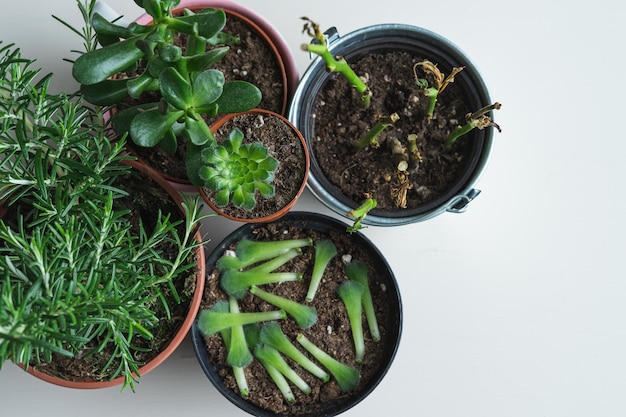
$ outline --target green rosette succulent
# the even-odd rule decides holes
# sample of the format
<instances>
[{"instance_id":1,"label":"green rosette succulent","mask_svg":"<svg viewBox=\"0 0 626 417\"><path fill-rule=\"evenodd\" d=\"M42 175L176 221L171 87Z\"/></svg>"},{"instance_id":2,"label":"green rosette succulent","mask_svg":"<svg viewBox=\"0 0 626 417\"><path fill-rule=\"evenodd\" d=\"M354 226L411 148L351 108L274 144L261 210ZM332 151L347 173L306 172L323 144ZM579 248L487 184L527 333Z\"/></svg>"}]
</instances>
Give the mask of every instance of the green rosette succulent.
<instances>
[{"instance_id":1,"label":"green rosette succulent","mask_svg":"<svg viewBox=\"0 0 626 417\"><path fill-rule=\"evenodd\" d=\"M201 154L203 165L200 171L200 175L205 187L215 192L214 201L218 207L226 206L230 201L236 206L251 211L256 205L256 195L257 189L262 197L267 198L274 196L275 190L272 184L279 161L270 155L268 149L260 142L249 143L243 144L244 133L235 127L230 133L227 139L219 145L204 148Z\"/></svg>"}]
</instances>

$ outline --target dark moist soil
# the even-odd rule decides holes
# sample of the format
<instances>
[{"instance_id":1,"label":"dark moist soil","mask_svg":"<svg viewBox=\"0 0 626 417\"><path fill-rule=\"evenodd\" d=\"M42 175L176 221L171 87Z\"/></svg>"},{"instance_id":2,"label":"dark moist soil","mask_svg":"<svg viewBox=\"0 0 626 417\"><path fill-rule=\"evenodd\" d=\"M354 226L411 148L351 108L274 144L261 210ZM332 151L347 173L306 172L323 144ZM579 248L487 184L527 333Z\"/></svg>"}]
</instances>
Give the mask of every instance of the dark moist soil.
<instances>
[{"instance_id":1,"label":"dark moist soil","mask_svg":"<svg viewBox=\"0 0 626 417\"><path fill-rule=\"evenodd\" d=\"M229 52L211 68L218 69L224 73L226 81L240 80L249 82L257 86L262 91L262 101L258 107L283 114L286 106L284 98L284 92L287 87L284 83L283 77L278 58L262 36L242 20L228 13L224 32L239 37L239 44L231 45ZM153 167L169 177L183 180L187 178L184 161L186 156L184 142L180 139L177 152L172 156L158 147L150 148L144 148L134 145L129 138L130 145L139 157ZM186 42L184 37L179 37L178 44L182 45ZM155 102L160 99L154 96L145 102ZM206 118L209 124L215 119Z\"/></svg>"},{"instance_id":2,"label":"dark moist soil","mask_svg":"<svg viewBox=\"0 0 626 417\"><path fill-rule=\"evenodd\" d=\"M354 247L349 235L345 232L326 234L306 228L301 229L279 221L256 229L250 239L265 241L312 237L314 244L322 239L331 239L337 248L337 256L332 259L325 271L323 279L311 305L317 309L318 322L310 328L303 330L290 318L278 321L287 337L303 352L308 355L295 339L300 332L322 349L341 362L358 369L361 375L360 386L349 392L342 392L334 378L325 383L313 376L290 359L286 359L292 367L312 387L312 392L306 395L291 384L296 400L291 404L287 403L259 361L255 360L244 370L250 390L247 400L260 407L278 414L289 415L326 415L331 409L355 398L386 365L387 344L391 333L398 325L389 308L393 296L387 290L391 278L381 265L374 263L374 255L362 247ZM365 356L363 364L356 364L354 347L350 325L344 305L336 293L338 286L346 280L342 258L347 255L354 260L361 260L367 264L371 290L382 339L378 343L372 340L364 317ZM288 282L263 286L265 290L304 304L314 260L314 247L305 247L302 254L278 270L285 271L299 271L304 273L303 281ZM204 339L213 365L217 367L227 387L239 393L231 368L226 363L227 352L220 336L216 334ZM200 311L209 307L219 300L228 299L219 284L220 273L209 265L207 283ZM240 311L264 311L277 309L248 293L239 301Z\"/></svg>"},{"instance_id":3,"label":"dark moist soil","mask_svg":"<svg viewBox=\"0 0 626 417\"><path fill-rule=\"evenodd\" d=\"M464 122L465 114L478 109L469 109L457 84L449 84L438 100L432 121L427 123L425 113L428 100L416 87L413 66L425 58L399 51L366 55L350 63L357 74L365 77L373 95L369 109L358 107L359 95L346 81L344 77L334 74L323 88L314 108L315 130L312 142L312 152L326 177L348 197L358 203L363 202L365 193L373 194L378 203L378 209L394 211L402 210L395 201L398 191L406 187L406 208L414 208L432 201L449 189L461 175L472 148L469 136L458 140L449 152L444 148L444 142L454 128ZM418 134L417 142L422 161L417 169L411 171L408 182L404 182L398 177L388 144L391 137L395 137L404 144L409 134ZM380 137L380 148L356 151L353 144L364 135L376 122L380 116L388 116L395 112L400 116L399 121L384 130ZM463 77L462 71L456 78ZM425 77L420 71L420 79Z\"/></svg>"},{"instance_id":4,"label":"dark moist soil","mask_svg":"<svg viewBox=\"0 0 626 417\"><path fill-rule=\"evenodd\" d=\"M244 143L261 142L268 148L269 154L280 161L272 183L275 189L275 196L270 198L262 198L257 191L256 206L250 211L240 208L231 203L224 207L219 208L226 214L241 219L258 219L277 212L289 204L296 197L302 186L306 173L306 164L305 151L298 135L283 120L273 116L265 114L246 113L238 115L224 124L216 133L217 142L220 143L227 138L230 132L235 128L239 128L244 134ZM210 200L215 193L208 189L203 189Z\"/></svg>"},{"instance_id":5,"label":"dark moist soil","mask_svg":"<svg viewBox=\"0 0 626 417\"><path fill-rule=\"evenodd\" d=\"M138 348L134 350L133 356L138 363L144 364L159 354L167 345L185 319L196 285L196 269L189 273L183 274L174 279L174 285L182 301L178 305L170 296L168 303L171 313L169 319L160 300L153 301L153 310L160 319L158 325L150 329L154 337L151 341L136 335L131 343ZM171 213L172 221L184 220L178 206L158 184L144 176L140 177L129 175L124 183L117 186L129 192L129 196L118 201L132 212L128 220L135 226L140 220L147 226L156 224L158 208L164 213ZM53 360L47 363L31 364L33 368L41 372L70 381L108 381L120 362L115 362L106 370L102 372L115 347L111 343L99 354L89 354L101 341L95 340L83 348L82 354L72 358L56 354L52 356ZM165 254L171 253L168 257L173 260L177 252L176 246L170 244L155 248ZM167 298L171 291L164 283L159 289ZM151 232L150 226L146 231ZM188 261L195 262L195 258Z\"/></svg>"}]
</instances>

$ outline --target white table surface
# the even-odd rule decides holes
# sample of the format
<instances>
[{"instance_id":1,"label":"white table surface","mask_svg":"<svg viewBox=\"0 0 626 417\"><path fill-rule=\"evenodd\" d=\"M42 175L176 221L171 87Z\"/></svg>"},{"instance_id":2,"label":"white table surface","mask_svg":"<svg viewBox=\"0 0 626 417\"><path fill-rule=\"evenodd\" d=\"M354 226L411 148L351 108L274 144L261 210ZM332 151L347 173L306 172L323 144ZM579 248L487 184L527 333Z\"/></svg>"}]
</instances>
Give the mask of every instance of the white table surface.
<instances>
[{"instance_id":1,"label":"white table surface","mask_svg":"<svg viewBox=\"0 0 626 417\"><path fill-rule=\"evenodd\" d=\"M301 74L308 64L308 56L297 49L307 39L301 32L300 16L307 15L325 27L336 26L341 34L375 23L408 23L436 31L461 47L481 70L493 99L504 103L495 120L502 126L489 166L477 186L483 191L464 214L445 214L428 221L396 229L369 227L364 233L381 249L395 271L404 299L404 332L394 365L376 391L344 416L513 417L602 417L626 415L626 275L625 270L626 202L623 181L626 176L626 136L623 132L625 83L624 71L625 3L606 0L586 2L528 0L524 2L442 0L434 2L408 0L377 3L369 0L266 1L241 0L276 25L294 51ZM66 390L37 380L7 362L0 373L0 415L5 416L32 415L83 416L248 415L235 408L212 387L198 365L188 339L165 364L143 377L135 394L115 388L95 391ZM20 0L3 9L0 19L0 40L15 43L48 72L55 72L54 89L75 90L69 66L62 58L75 56L68 51L81 48L78 38L50 17L53 13L78 25L80 21L75 0L36 1ZM203 228L217 242L237 225L214 217ZM109 5L133 19L140 12L132 0L108 0ZM329 213L307 191L295 209Z\"/></svg>"}]
</instances>

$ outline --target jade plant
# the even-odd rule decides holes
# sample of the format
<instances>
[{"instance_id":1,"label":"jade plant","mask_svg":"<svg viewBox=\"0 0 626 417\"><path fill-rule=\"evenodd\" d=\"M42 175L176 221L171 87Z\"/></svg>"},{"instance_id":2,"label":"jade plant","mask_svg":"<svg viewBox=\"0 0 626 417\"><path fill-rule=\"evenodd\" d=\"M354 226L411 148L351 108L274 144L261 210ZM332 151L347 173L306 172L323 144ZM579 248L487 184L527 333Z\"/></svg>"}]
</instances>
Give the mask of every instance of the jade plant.
<instances>
[{"instance_id":1,"label":"jade plant","mask_svg":"<svg viewBox=\"0 0 626 417\"><path fill-rule=\"evenodd\" d=\"M231 366L240 393L245 397L249 394L245 377L245 369L249 364L249 351L259 361L288 404L296 401L292 385L307 396L312 391L304 376L306 372L324 383L335 380L343 392L356 389L360 381L360 372L355 368L339 361L309 340L303 332L313 332L318 319L316 308L311 304L318 289L337 279L341 280L337 293L337 303L344 303L346 308L341 310L350 324L353 337L345 341L354 348L355 362L360 365L366 356L362 317L363 310L369 326L372 341L377 342L381 340L369 286L367 265L361 261L342 258L347 263L344 277L324 277L328 264L337 254L337 249L331 238L324 238L314 242L309 238L268 241L262 240L256 241L245 238L238 241L233 250L227 250L216 260L216 268L219 273L219 283L230 301L218 301L199 314L198 329L206 338L219 331L227 350L227 364ZM307 273L308 284L301 295L301 301L292 296L288 298L272 291L294 280L303 278L303 272L293 270L305 249L312 252L311 266L301 266ZM241 313L236 298L247 303L256 299L267 304L268 308L257 307ZM244 325L256 323L251 330L245 330ZM282 326L288 326L291 330L288 336ZM237 361L232 360L233 356L242 359ZM293 325L299 330L293 333Z\"/></svg>"},{"instance_id":2,"label":"jade plant","mask_svg":"<svg viewBox=\"0 0 626 417\"><path fill-rule=\"evenodd\" d=\"M94 363L96 379L104 381L122 376L125 385L133 389L150 345L174 313L174 307L189 297L175 283L195 275L194 254L199 244L195 237L201 214L197 199L187 198L183 206L185 218L155 208L154 223L134 217L128 202L132 175L131 167L122 162L130 158L124 153L124 139L112 144L106 133L101 113L84 103L80 96L49 92L52 76L43 74L12 45L0 45L0 152L0 199L2 206L0 227L0 367L7 359L28 367L54 361L57 356L80 360L86 353ZM139 200L143 198L142 193L133 197Z\"/></svg>"},{"instance_id":3,"label":"jade plant","mask_svg":"<svg viewBox=\"0 0 626 417\"><path fill-rule=\"evenodd\" d=\"M180 141L185 141L187 174L190 181L197 186L204 186L204 180L200 176L198 163L204 150L216 145L215 138L206 120L217 115L247 111L257 106L261 100L261 92L255 85L242 81L225 81L224 73L211 67L229 52L229 46L214 46L237 40L222 31L227 20L223 10L209 8L195 12L186 9L182 15L174 15L173 10L181 0L134 0L153 20L153 24L143 25L134 22L127 26L118 25L93 12L94 0L86 0L81 7L101 46L82 53L73 63L72 74L81 85L81 92L89 102L102 106L113 106L117 110L111 120L114 130L120 135L128 133L133 143L144 148L158 146L170 153L175 153ZM177 39L187 39L184 45L177 44ZM269 187L263 186L264 192L269 192ZM249 198L241 202L250 205Z\"/></svg>"},{"instance_id":4,"label":"jade plant","mask_svg":"<svg viewBox=\"0 0 626 417\"><path fill-rule=\"evenodd\" d=\"M252 211L256 204L256 196L257 190L263 198L273 197L275 193L274 187L271 183L274 177L274 173L279 164L278 160L270 155L268 149L260 142L242 144L245 134L235 127L221 144L204 148L201 154L201 166L199 174L206 188L216 192L214 199L215 203L218 207L226 206L230 201L236 206Z\"/></svg>"},{"instance_id":5,"label":"jade plant","mask_svg":"<svg viewBox=\"0 0 626 417\"><path fill-rule=\"evenodd\" d=\"M390 166L395 168L393 174L385 173L383 182L392 184L389 188L394 207L403 209L407 207L407 195L411 190L420 188L420 184L412 183L412 174L425 167L424 158L431 156L420 154L416 141L417 136L414 132L398 138L395 132L389 132L398 121L405 117L414 117L413 110L376 115L376 119L364 122L370 124L363 134L356 137L352 143L355 152L387 152L391 161ZM378 97L373 93L369 74L357 74L344 57L333 55L329 49L327 37L320 29L319 25L307 17L302 17L305 23L303 31L313 39L310 43L302 44L301 49L321 58L327 71L340 74L357 94L355 111L359 112L375 103L390 100L394 93L392 89ZM406 80L398 80L398 86L408 84L397 91L397 98L404 97L412 83L417 94L414 99L419 101L421 96L427 98L424 113L424 123L415 122L415 129L423 128L431 123L434 117L438 100L449 85L455 81L455 77L463 76L464 67L453 67L447 76L438 68L437 64L425 59L413 65L413 73L408 75ZM441 145L443 151L448 152L456 141L474 129L484 129L492 127L501 130L488 114L493 111L501 108L501 104L496 102L465 115L466 123L453 129L446 140ZM362 218L355 218L355 224L352 230L359 230ZM371 208L372 199L367 197L363 204ZM362 192L376 198L368 188ZM384 139L386 146L382 146L381 136L386 131ZM351 132L350 127L343 127L346 131ZM376 188L377 184L371 184L372 188Z\"/></svg>"}]
</instances>

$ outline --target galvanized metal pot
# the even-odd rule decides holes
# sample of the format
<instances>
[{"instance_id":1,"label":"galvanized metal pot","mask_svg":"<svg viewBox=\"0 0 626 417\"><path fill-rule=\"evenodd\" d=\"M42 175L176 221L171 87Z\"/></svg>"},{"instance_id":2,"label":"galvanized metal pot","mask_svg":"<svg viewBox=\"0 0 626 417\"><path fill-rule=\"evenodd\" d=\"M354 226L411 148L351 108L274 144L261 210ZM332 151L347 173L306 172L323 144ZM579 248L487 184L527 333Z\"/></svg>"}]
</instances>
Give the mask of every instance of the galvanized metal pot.
<instances>
[{"instance_id":1,"label":"galvanized metal pot","mask_svg":"<svg viewBox=\"0 0 626 417\"><path fill-rule=\"evenodd\" d=\"M363 28L340 37L334 27L326 32L330 52L335 56L342 56L349 62L369 53L401 50L427 59L438 64L440 68L448 68L465 66L463 73L455 79L455 85L461 87L472 109L479 109L491 103L487 89L479 73L473 63L459 48L443 37L425 29L409 25L393 24L382 24ZM489 129L481 130L475 129L470 133L473 144L471 159L467 168L457 183L443 195L428 203L418 207L403 210L389 211L374 209L368 214L363 223L380 226L397 226L427 220L445 212L463 212L467 206L481 191L474 187L486 165L492 148L493 130ZM347 217L347 212L354 208L358 207L359 203L346 196L326 178L319 166L311 144L315 134L314 108L317 96L332 75L328 73L322 60L317 56L303 75L293 97L288 116L291 122L303 133L311 154L311 168L307 185L311 192L324 204L335 212ZM320 138L320 140L332 140L332 138Z\"/></svg>"}]
</instances>

